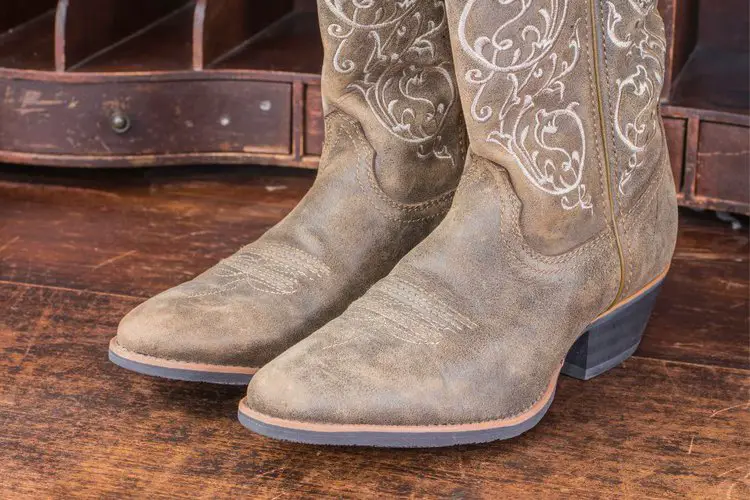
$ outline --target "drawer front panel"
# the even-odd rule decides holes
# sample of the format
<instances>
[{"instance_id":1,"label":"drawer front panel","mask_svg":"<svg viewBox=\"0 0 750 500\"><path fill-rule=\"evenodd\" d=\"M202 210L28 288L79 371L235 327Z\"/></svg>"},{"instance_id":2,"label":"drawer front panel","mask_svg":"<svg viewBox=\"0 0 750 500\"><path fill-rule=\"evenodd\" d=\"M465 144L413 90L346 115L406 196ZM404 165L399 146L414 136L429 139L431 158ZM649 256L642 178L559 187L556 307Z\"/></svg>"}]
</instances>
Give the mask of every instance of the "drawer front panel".
<instances>
[{"instance_id":1,"label":"drawer front panel","mask_svg":"<svg viewBox=\"0 0 750 500\"><path fill-rule=\"evenodd\" d=\"M741 126L728 125L708 122L702 122L698 150L698 158L696 188L696 195L729 202L746 204L750 203L750 136L748 128Z\"/></svg>"},{"instance_id":2,"label":"drawer front panel","mask_svg":"<svg viewBox=\"0 0 750 500\"><path fill-rule=\"evenodd\" d=\"M320 156L322 152L324 137L324 124L322 104L321 87L310 85L305 88L305 120L304 143L304 155Z\"/></svg>"},{"instance_id":3,"label":"drawer front panel","mask_svg":"<svg viewBox=\"0 0 750 500\"><path fill-rule=\"evenodd\" d=\"M6 84L0 109L0 149L15 152L96 156L139 155L156 155L178 153L219 153L223 152L289 154L291 149L291 85L284 83L248 81L194 81L103 84L74 84L22 81L12 81Z\"/></svg>"}]
</instances>

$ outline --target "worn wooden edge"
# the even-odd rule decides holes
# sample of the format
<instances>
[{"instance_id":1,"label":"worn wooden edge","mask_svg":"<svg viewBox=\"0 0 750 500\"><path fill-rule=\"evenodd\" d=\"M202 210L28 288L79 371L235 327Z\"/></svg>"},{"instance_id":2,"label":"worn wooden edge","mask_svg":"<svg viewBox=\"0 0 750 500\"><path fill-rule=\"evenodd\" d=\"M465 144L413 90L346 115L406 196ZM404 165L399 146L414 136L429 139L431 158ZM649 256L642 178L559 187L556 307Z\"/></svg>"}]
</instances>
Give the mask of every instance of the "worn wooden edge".
<instances>
[{"instance_id":1,"label":"worn wooden edge","mask_svg":"<svg viewBox=\"0 0 750 500\"><path fill-rule=\"evenodd\" d=\"M0 161L18 165L20 169L24 165L29 165L59 167L69 167L74 164L77 168L121 168L210 164L220 164L244 166L251 164L294 168L317 169L319 162L319 156L302 156L297 159L294 155L259 153L231 152L210 152L108 156L43 154L26 152L0 151Z\"/></svg>"},{"instance_id":2,"label":"worn wooden edge","mask_svg":"<svg viewBox=\"0 0 750 500\"><path fill-rule=\"evenodd\" d=\"M78 84L101 83L111 83L170 82L232 80L230 81L254 80L280 82L293 82L300 81L309 85L321 85L321 74L273 70L275 71L251 69L209 69L201 70L159 71L90 73L84 72L58 72L35 70L24 70L12 68L0 68L0 81L7 80Z\"/></svg>"},{"instance_id":3,"label":"worn wooden edge","mask_svg":"<svg viewBox=\"0 0 750 500\"><path fill-rule=\"evenodd\" d=\"M682 107L669 104L662 104L661 107L663 117L685 119L698 119L702 121L713 122L746 127L750 127L750 114L735 113L724 111Z\"/></svg>"}]
</instances>

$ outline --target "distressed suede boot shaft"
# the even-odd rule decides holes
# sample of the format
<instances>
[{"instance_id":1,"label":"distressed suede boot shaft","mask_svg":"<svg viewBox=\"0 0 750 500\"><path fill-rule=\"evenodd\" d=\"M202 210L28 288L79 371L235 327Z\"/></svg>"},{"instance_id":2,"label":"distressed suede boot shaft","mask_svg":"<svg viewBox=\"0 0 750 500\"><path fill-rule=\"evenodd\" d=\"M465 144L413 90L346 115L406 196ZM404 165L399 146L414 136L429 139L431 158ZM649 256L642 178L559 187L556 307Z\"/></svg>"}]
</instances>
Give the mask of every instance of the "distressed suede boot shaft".
<instances>
[{"instance_id":1,"label":"distressed suede boot shaft","mask_svg":"<svg viewBox=\"0 0 750 500\"><path fill-rule=\"evenodd\" d=\"M447 0L457 78L471 144L469 158L451 210L438 228L343 314L265 366L252 381L240 409L240 419L248 428L273 437L311 443L389 446L437 446L512 438L536 425L551 403L559 373L587 379L616 366L636 349L675 247L677 224L676 197L658 105L664 74L665 31L654 0Z\"/></svg>"},{"instance_id":2,"label":"distressed suede boot shaft","mask_svg":"<svg viewBox=\"0 0 750 500\"><path fill-rule=\"evenodd\" d=\"M300 204L281 222L256 241L193 280L165 292L140 305L123 320L109 354L117 364L142 372L174 378L230 383L246 383L254 371L343 312L349 304L390 271L401 258L435 228L449 208L464 165L467 140L453 68L445 6L443 0L348 2L320 0L318 7L325 57L322 78L326 139L316 182Z\"/></svg>"}]
</instances>

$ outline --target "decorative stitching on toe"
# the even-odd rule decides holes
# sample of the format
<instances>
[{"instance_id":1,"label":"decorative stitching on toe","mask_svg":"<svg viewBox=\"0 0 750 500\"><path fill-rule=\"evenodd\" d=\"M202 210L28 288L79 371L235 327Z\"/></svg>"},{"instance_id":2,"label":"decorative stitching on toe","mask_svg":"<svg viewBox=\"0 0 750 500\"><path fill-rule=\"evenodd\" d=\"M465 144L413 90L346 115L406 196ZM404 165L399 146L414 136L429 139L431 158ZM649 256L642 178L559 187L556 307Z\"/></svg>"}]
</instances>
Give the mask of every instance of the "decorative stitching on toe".
<instances>
[{"instance_id":1,"label":"decorative stitching on toe","mask_svg":"<svg viewBox=\"0 0 750 500\"><path fill-rule=\"evenodd\" d=\"M222 281L218 283L199 287L201 290L186 294L190 298L196 298L217 295L235 289L241 285L246 284L258 291L271 294L282 295L293 294L299 290L303 282L310 282L329 276L331 272L330 268L318 258L304 251L288 245L275 243L256 242L218 264L215 273Z\"/></svg>"},{"instance_id":2,"label":"decorative stitching on toe","mask_svg":"<svg viewBox=\"0 0 750 500\"><path fill-rule=\"evenodd\" d=\"M405 342L416 344L437 345L449 336L477 328L477 324L433 294L399 277L392 277L374 286L363 299L354 303L348 313L351 318L365 321L375 326L374 331L388 335Z\"/></svg>"}]
</instances>

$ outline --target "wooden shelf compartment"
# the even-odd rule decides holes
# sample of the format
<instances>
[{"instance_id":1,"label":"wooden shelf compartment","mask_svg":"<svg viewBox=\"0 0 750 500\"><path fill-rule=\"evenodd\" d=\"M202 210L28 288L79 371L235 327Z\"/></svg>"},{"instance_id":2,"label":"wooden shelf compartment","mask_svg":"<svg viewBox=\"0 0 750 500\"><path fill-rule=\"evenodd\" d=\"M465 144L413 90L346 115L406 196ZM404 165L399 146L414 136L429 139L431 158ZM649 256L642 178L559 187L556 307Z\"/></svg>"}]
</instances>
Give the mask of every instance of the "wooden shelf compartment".
<instances>
[{"instance_id":1,"label":"wooden shelf compartment","mask_svg":"<svg viewBox=\"0 0 750 500\"><path fill-rule=\"evenodd\" d=\"M695 40L688 43L683 52L688 54L673 80L669 100L672 105L700 110L724 112L747 116L750 112L750 45L749 32L750 4L745 0L726 0L718 5L715 1L700 0L695 8L699 14L697 23Z\"/></svg>"},{"instance_id":2,"label":"wooden shelf compartment","mask_svg":"<svg viewBox=\"0 0 750 500\"><path fill-rule=\"evenodd\" d=\"M323 55L314 0L62 0L5 0L0 8L0 86L4 86L4 100L0 105L0 162L86 167L160 165L195 163L253 163L315 168L323 145L323 117L319 76ZM667 35L667 64L662 111L681 205L750 213L748 182L750 115L748 101L748 5L746 0L659 0ZM113 118L128 118L126 130L115 130Z\"/></svg>"},{"instance_id":3,"label":"wooden shelf compartment","mask_svg":"<svg viewBox=\"0 0 750 500\"><path fill-rule=\"evenodd\" d=\"M667 81L663 111L674 171L681 204L694 207L750 214L750 74L749 5L746 0L726 0L718 3L710 0L662 0L660 6L665 17L669 40ZM675 28L669 29L672 21L677 23Z\"/></svg>"},{"instance_id":4,"label":"wooden shelf compartment","mask_svg":"<svg viewBox=\"0 0 750 500\"><path fill-rule=\"evenodd\" d=\"M55 10L58 0L4 0L0 15L0 68L16 68L30 70L54 70L54 40Z\"/></svg>"},{"instance_id":5,"label":"wooden shelf compartment","mask_svg":"<svg viewBox=\"0 0 750 500\"><path fill-rule=\"evenodd\" d=\"M192 55L192 24L195 2L183 0L128 0L60 0L57 11L56 38L56 67L58 71L106 73L178 70L190 70Z\"/></svg>"},{"instance_id":6,"label":"wooden shelf compartment","mask_svg":"<svg viewBox=\"0 0 750 500\"><path fill-rule=\"evenodd\" d=\"M315 12L305 11L292 11L277 20L245 42L209 64L208 68L216 70L241 70L245 69L270 72L308 74L318 76L322 67L323 50Z\"/></svg>"}]
</instances>

